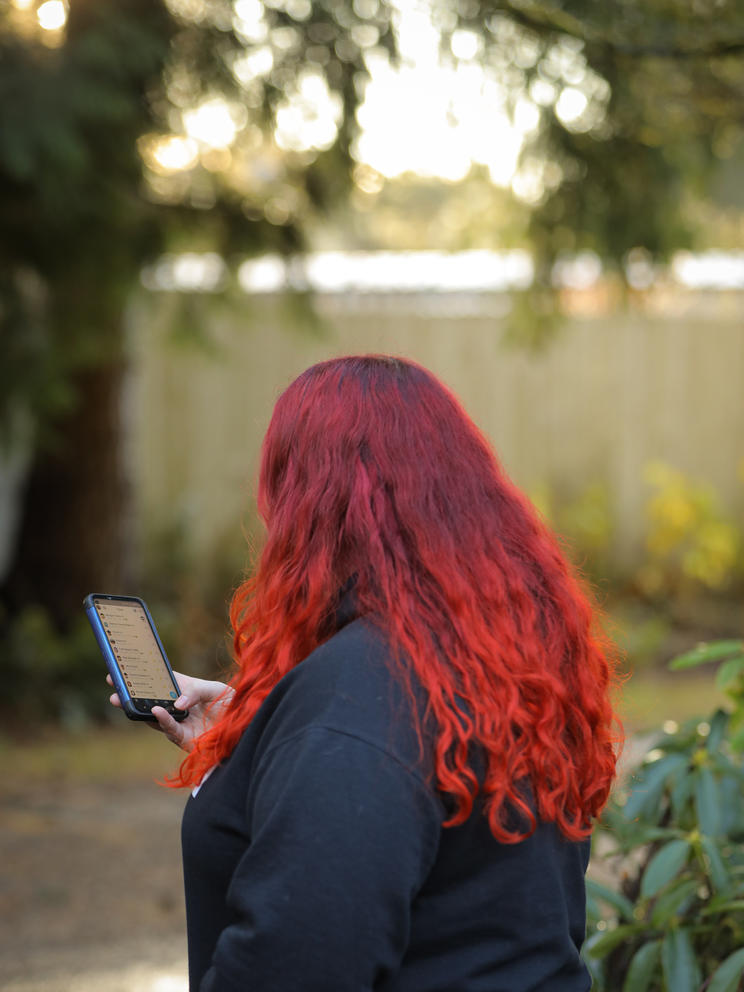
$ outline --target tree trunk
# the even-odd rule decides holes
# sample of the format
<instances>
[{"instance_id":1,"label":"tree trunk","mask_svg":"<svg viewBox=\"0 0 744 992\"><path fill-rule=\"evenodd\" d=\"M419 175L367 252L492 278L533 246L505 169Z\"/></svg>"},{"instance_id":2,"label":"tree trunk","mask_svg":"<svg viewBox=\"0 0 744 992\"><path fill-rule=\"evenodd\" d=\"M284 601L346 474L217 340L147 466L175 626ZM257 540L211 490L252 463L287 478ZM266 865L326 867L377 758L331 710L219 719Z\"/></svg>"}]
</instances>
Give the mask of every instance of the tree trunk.
<instances>
[{"instance_id":1,"label":"tree trunk","mask_svg":"<svg viewBox=\"0 0 744 992\"><path fill-rule=\"evenodd\" d=\"M59 422L51 449L38 452L28 478L14 559L1 595L11 616L31 602L43 606L61 631L81 615L82 598L89 592L123 592L125 579L125 541L128 519L129 492L122 465L122 428L121 393L124 370L124 359L118 358L78 373L73 381L77 396L75 408Z\"/></svg>"}]
</instances>

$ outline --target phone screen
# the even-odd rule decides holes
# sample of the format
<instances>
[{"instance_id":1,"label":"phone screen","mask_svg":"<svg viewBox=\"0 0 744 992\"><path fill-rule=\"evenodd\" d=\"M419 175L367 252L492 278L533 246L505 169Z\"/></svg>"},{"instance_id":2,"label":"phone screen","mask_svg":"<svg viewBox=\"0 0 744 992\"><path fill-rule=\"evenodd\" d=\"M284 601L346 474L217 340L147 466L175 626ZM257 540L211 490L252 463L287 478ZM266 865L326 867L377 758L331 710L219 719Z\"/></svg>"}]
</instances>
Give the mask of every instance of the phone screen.
<instances>
[{"instance_id":1,"label":"phone screen","mask_svg":"<svg viewBox=\"0 0 744 992\"><path fill-rule=\"evenodd\" d=\"M135 601L102 599L95 598L93 602L130 694L134 698L167 700L178 696L146 614L140 603Z\"/></svg>"}]
</instances>

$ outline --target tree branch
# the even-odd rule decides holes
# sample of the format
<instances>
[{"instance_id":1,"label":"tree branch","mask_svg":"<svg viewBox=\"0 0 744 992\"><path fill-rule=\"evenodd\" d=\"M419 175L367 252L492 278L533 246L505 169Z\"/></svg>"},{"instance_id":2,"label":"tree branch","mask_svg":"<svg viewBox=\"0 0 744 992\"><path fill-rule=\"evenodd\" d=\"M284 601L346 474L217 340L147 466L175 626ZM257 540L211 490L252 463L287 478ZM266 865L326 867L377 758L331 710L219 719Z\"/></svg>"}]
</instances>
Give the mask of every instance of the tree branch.
<instances>
[{"instance_id":1,"label":"tree branch","mask_svg":"<svg viewBox=\"0 0 744 992\"><path fill-rule=\"evenodd\" d=\"M518 24L539 34L560 33L577 39L588 45L600 45L617 54L633 58L659 58L683 61L697 59L722 58L744 53L744 39L715 41L709 44L692 48L658 45L634 45L613 40L606 32L602 32L563 10L548 10L543 6L531 4L531 10L522 0L498 0L494 5L494 11L502 11Z\"/></svg>"},{"instance_id":2,"label":"tree branch","mask_svg":"<svg viewBox=\"0 0 744 992\"><path fill-rule=\"evenodd\" d=\"M717 42L707 46L691 49L660 46L635 46L618 43L607 42L608 47L619 54L642 58L659 58L685 60L716 58L726 57L744 52L744 39L735 41Z\"/></svg>"}]
</instances>

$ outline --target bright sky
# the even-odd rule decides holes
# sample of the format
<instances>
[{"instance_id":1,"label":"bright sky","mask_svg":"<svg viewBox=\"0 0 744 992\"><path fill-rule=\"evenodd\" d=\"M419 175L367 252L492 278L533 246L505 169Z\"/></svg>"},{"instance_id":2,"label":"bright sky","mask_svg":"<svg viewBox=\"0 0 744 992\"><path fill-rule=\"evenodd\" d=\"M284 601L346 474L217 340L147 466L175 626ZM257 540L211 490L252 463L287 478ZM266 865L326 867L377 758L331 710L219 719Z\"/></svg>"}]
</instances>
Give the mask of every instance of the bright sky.
<instances>
[{"instance_id":1,"label":"bright sky","mask_svg":"<svg viewBox=\"0 0 744 992\"><path fill-rule=\"evenodd\" d=\"M464 178L474 162L486 166L495 184L511 187L525 201L537 200L549 179L540 163L515 168L524 139L538 124L539 104L554 103L559 118L583 131L603 99L577 51L557 52L554 80L537 79L529 92L518 97L511 116L506 107L506 90L493 69L484 68L481 58L482 37L466 30L456 30L450 43L453 57L442 58L438 31L432 22L429 0L396 0L395 24L401 61L395 67L377 43L376 29L370 25L354 28L356 41L366 47L370 78L357 114L361 132L353 150L357 160L389 178L408 172L455 181ZM246 107L217 96L182 112L183 133L152 138L143 145L149 162L165 175L191 168L203 153L228 150L248 119ZM334 142L341 111L339 96L329 93L322 71L308 67L277 112L276 140L281 149L325 149ZM269 31L261 0L234 0L234 28L246 42L246 56L235 65L236 76L248 86L251 80L272 70L273 49L297 42L297 31L289 26ZM35 8L39 27L52 38L61 34L67 19L67 0L12 0L17 9ZM281 3L299 22L311 12L308 0L272 0L272 6ZM173 10L189 16L197 15L203 0L167 0ZM376 0L356 0L355 5L376 4Z\"/></svg>"},{"instance_id":2,"label":"bright sky","mask_svg":"<svg viewBox=\"0 0 744 992\"><path fill-rule=\"evenodd\" d=\"M438 32L432 23L425 2L399 3L397 25L401 65L393 67L384 55L372 53L368 59L371 76L358 117L362 132L355 148L358 157L388 178L409 171L455 181L465 177L473 161L487 166L495 182L506 186L513 175L524 132L537 123L537 113L522 113L515 127L511 124L506 110L504 89L493 79L489 79L476 60L480 52L480 40L474 33L459 31L454 35L453 48L462 61L448 65L443 64L440 53Z\"/></svg>"}]
</instances>

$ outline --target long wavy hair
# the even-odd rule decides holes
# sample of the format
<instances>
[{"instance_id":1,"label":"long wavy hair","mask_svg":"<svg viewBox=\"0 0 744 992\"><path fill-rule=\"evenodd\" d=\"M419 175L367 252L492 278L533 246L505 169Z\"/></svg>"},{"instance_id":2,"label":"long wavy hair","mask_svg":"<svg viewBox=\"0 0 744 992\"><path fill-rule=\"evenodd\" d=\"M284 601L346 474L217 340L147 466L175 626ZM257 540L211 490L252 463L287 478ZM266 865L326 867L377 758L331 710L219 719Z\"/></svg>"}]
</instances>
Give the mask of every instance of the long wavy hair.
<instances>
[{"instance_id":1,"label":"long wavy hair","mask_svg":"<svg viewBox=\"0 0 744 992\"><path fill-rule=\"evenodd\" d=\"M229 755L272 688L332 633L339 589L351 575L359 612L386 631L406 686L418 682L427 696L428 719L433 719L434 782L453 810L445 825L463 823L479 794L493 835L502 842L518 842L534 830L538 819L555 822L566 838L585 838L608 797L615 770L617 738L610 694L614 679L613 651L596 626L596 608L536 510L500 467L488 443L452 395L430 372L409 360L375 355L333 359L313 366L298 377L278 399L263 445L257 502L268 532L255 573L236 590L230 607L237 669L230 682L235 694L216 723L200 736L178 772L177 785L196 784L208 769ZM471 762L477 751L484 770L477 774Z\"/></svg>"}]
</instances>

